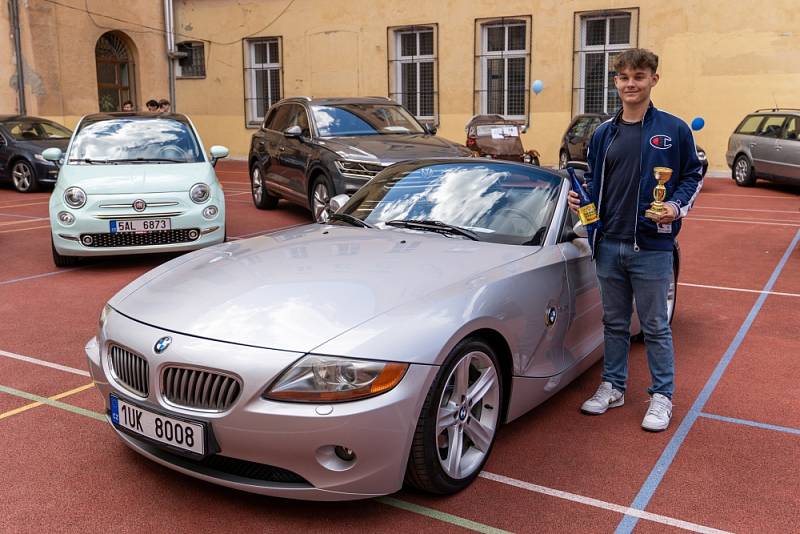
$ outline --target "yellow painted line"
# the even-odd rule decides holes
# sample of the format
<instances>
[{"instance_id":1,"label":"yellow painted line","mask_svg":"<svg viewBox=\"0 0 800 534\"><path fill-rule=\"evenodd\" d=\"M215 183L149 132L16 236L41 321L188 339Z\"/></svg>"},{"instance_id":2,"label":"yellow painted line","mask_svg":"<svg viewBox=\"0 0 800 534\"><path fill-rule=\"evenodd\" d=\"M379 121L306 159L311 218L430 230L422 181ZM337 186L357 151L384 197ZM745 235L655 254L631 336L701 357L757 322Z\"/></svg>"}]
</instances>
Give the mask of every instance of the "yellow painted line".
<instances>
[{"instance_id":1,"label":"yellow painted line","mask_svg":"<svg viewBox=\"0 0 800 534\"><path fill-rule=\"evenodd\" d=\"M42 218L27 219L15 221L12 221L0 222L0 226L6 226L26 223L27 222L33 222L45 220L49 220L48 219L47 217L40 217Z\"/></svg>"},{"instance_id":2,"label":"yellow painted line","mask_svg":"<svg viewBox=\"0 0 800 534\"><path fill-rule=\"evenodd\" d=\"M46 228L50 228L49 224L45 226L39 226L28 228L19 229L7 230L0 230L0 233L8 233L24 231Z\"/></svg>"},{"instance_id":3,"label":"yellow painted line","mask_svg":"<svg viewBox=\"0 0 800 534\"><path fill-rule=\"evenodd\" d=\"M18 414L45 404L44 402L39 402L37 401L9 411L0 414L0 420ZM74 389L49 397L48 400L55 401L69 396L86 390L94 386L93 382Z\"/></svg>"}]
</instances>

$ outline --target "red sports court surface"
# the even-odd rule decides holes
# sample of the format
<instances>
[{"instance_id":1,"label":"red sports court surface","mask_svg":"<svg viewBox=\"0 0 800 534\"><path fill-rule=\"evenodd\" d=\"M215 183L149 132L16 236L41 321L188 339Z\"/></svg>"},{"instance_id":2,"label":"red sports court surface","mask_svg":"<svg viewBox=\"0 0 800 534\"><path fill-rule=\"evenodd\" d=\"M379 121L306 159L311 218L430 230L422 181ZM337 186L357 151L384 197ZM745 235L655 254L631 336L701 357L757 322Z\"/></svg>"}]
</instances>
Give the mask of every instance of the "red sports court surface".
<instances>
[{"instance_id":1,"label":"red sports court surface","mask_svg":"<svg viewBox=\"0 0 800 534\"><path fill-rule=\"evenodd\" d=\"M800 189L766 184L744 190L726 179L709 179L681 235L682 265L674 330L677 359L677 383L673 421L667 432L652 435L639 429L646 408L648 377L643 344L633 344L626 405L597 418L580 415L578 405L597 388L600 369L598 364L538 409L501 429L483 475L465 492L443 499L405 490L387 498L351 503L303 503L251 495L207 484L165 469L128 450L102 420L103 403L87 376L83 346L94 334L100 310L107 299L134 278L170 258L166 256L112 258L88 262L75 269L56 269L50 258L47 192L25 195L0 188L0 240L4 259L0 273L0 473L0 532L83 531L235 531L500 532L657 532L688 531L796 532L800 523L800 394L796 377L800 375ZM217 169L227 197L228 237L242 238L310 220L306 211L282 202L277 211L257 211L251 203L246 168L241 162L222 162Z\"/></svg>"}]
</instances>

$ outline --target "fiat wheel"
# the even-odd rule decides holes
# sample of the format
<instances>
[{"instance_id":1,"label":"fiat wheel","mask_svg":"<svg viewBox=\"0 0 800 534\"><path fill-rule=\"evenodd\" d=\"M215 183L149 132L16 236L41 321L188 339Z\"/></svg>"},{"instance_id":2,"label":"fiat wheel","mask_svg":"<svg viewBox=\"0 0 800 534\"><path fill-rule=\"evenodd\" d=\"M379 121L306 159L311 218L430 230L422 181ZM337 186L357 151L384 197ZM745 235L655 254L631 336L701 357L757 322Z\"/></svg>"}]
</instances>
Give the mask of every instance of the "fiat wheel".
<instances>
[{"instance_id":1,"label":"fiat wheel","mask_svg":"<svg viewBox=\"0 0 800 534\"><path fill-rule=\"evenodd\" d=\"M254 164L251 170L251 189L254 205L259 209L274 209L278 205L279 197L271 195L267 190L258 164Z\"/></svg>"},{"instance_id":2,"label":"fiat wheel","mask_svg":"<svg viewBox=\"0 0 800 534\"><path fill-rule=\"evenodd\" d=\"M745 187L751 186L755 184L755 179L751 163L746 156L742 155L736 158L733 168L733 178L737 185Z\"/></svg>"},{"instance_id":3,"label":"fiat wheel","mask_svg":"<svg viewBox=\"0 0 800 534\"><path fill-rule=\"evenodd\" d=\"M311 209L315 222L322 223L327 222L330 214L329 203L332 196L330 187L327 179L324 175L320 175L315 180L312 187L311 202Z\"/></svg>"},{"instance_id":4,"label":"fiat wheel","mask_svg":"<svg viewBox=\"0 0 800 534\"><path fill-rule=\"evenodd\" d=\"M13 184L16 190L20 192L27 193L38 191L38 184L33 167L27 162L23 160L15 162L12 168L11 174Z\"/></svg>"},{"instance_id":5,"label":"fiat wheel","mask_svg":"<svg viewBox=\"0 0 800 534\"><path fill-rule=\"evenodd\" d=\"M455 493L466 487L478 476L490 453L500 423L503 394L502 376L498 360L492 348L482 340L468 339L458 344L453 350L443 366L426 398L413 440L406 475L406 481L417 488L434 493L445 494Z\"/></svg>"}]
</instances>

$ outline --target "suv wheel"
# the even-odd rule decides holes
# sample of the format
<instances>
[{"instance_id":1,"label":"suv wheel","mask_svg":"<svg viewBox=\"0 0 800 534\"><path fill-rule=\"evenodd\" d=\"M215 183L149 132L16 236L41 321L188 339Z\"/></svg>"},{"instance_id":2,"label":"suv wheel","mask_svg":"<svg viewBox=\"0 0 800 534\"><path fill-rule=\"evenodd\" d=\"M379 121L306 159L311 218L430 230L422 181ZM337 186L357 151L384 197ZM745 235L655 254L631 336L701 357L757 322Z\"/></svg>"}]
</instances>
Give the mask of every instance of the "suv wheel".
<instances>
[{"instance_id":1,"label":"suv wheel","mask_svg":"<svg viewBox=\"0 0 800 534\"><path fill-rule=\"evenodd\" d=\"M561 149L559 156L559 169L566 169L568 160L568 156L566 151L562 150Z\"/></svg>"},{"instance_id":2,"label":"suv wheel","mask_svg":"<svg viewBox=\"0 0 800 534\"><path fill-rule=\"evenodd\" d=\"M271 195L267 190L260 170L258 164L255 164L251 169L251 189L254 205L259 209L273 209L277 207L279 199L279 197Z\"/></svg>"},{"instance_id":3,"label":"suv wheel","mask_svg":"<svg viewBox=\"0 0 800 534\"><path fill-rule=\"evenodd\" d=\"M329 207L329 202L332 196L332 188L328 179L325 175L320 174L315 179L312 186L310 198L310 205L314 222L323 223L327 222L330 214Z\"/></svg>"},{"instance_id":4,"label":"suv wheel","mask_svg":"<svg viewBox=\"0 0 800 534\"><path fill-rule=\"evenodd\" d=\"M752 166L748 158L744 155L740 155L736 159L733 166L732 177L735 181L737 185L745 187L754 185L756 180L754 175Z\"/></svg>"}]
</instances>

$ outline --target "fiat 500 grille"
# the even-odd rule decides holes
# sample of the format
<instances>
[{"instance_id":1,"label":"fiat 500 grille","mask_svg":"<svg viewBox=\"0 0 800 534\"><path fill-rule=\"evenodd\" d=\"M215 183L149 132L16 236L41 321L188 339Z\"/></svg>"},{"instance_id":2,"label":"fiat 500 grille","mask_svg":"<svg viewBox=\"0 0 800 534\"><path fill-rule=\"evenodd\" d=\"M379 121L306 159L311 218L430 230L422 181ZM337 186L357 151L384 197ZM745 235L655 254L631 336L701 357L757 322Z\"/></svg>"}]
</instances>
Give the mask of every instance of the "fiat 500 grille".
<instances>
[{"instance_id":1,"label":"fiat 500 grille","mask_svg":"<svg viewBox=\"0 0 800 534\"><path fill-rule=\"evenodd\" d=\"M236 401L241 391L240 383L236 378L216 372L182 367L171 366L164 369L162 376L162 394L172 404L187 408L214 411L224 411L230 408Z\"/></svg>"},{"instance_id":2,"label":"fiat 500 grille","mask_svg":"<svg viewBox=\"0 0 800 534\"><path fill-rule=\"evenodd\" d=\"M194 241L201 235L199 229L179 229L177 230L158 230L145 233L124 232L118 233L99 233L81 234L80 238L82 243L86 246L93 248L104 247L119 247L144 246L168 244L189 242ZM91 241L88 245L85 239L87 236L91 237ZM190 238L190 232L194 236Z\"/></svg>"},{"instance_id":3,"label":"fiat 500 grille","mask_svg":"<svg viewBox=\"0 0 800 534\"><path fill-rule=\"evenodd\" d=\"M131 392L143 397L148 396L148 390L149 364L145 359L136 354L116 345L110 346L110 358L112 370L117 382L118 382Z\"/></svg>"}]
</instances>

